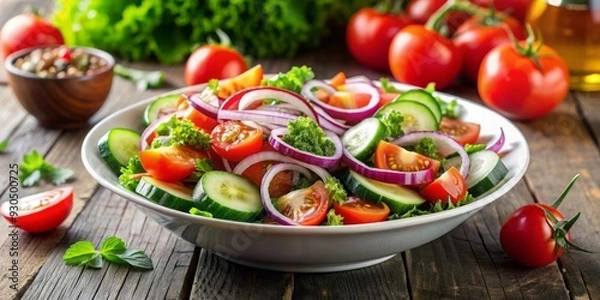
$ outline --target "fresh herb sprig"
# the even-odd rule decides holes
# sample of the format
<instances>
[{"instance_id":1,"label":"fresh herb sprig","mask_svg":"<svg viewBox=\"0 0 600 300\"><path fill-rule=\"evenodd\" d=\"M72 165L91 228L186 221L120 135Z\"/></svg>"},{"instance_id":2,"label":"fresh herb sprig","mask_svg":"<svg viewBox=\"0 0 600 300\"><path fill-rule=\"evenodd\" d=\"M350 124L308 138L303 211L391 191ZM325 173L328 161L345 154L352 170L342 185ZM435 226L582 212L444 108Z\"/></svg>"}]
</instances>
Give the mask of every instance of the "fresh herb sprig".
<instances>
[{"instance_id":1,"label":"fresh herb sprig","mask_svg":"<svg viewBox=\"0 0 600 300\"><path fill-rule=\"evenodd\" d=\"M33 149L32 151L24 155L21 163L19 166L19 179L24 187L33 186L43 179L50 181L53 185L60 185L64 183L74 175L73 169L55 167L47 161L44 158L40 153Z\"/></svg>"},{"instance_id":2,"label":"fresh herb sprig","mask_svg":"<svg viewBox=\"0 0 600 300\"><path fill-rule=\"evenodd\" d=\"M123 240L115 236L110 236L103 241L100 247L100 250L96 250L93 243L87 240L78 241L67 249L63 257L64 262L68 265L84 266L96 269L102 269L105 260L118 265L127 265L142 270L152 270L153 266L152 261L148 255L142 250L137 250L127 249Z\"/></svg>"}]
</instances>

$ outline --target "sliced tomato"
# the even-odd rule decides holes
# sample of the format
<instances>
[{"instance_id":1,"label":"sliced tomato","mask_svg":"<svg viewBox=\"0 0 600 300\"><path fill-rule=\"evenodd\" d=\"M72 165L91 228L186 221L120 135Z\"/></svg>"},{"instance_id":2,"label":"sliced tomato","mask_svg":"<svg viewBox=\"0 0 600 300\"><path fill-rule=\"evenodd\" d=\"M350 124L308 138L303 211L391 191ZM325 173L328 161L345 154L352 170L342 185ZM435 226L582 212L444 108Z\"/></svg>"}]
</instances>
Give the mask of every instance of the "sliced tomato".
<instances>
[{"instance_id":1,"label":"sliced tomato","mask_svg":"<svg viewBox=\"0 0 600 300\"><path fill-rule=\"evenodd\" d=\"M271 182L269 188L269 195L273 198L277 198L282 196L290 192L293 184L293 173L291 172L286 171L277 173ZM255 184L255 185L260 187L263 177L266 172L275 162L268 161L264 161L255 164L247 168L241 175L245 177Z\"/></svg>"},{"instance_id":2,"label":"sliced tomato","mask_svg":"<svg viewBox=\"0 0 600 300\"><path fill-rule=\"evenodd\" d=\"M46 232L57 228L70 214L73 204L73 187L67 186L16 199L10 198L11 200L4 201L0 207L0 212L5 219L14 226L18 227L27 232L34 233Z\"/></svg>"},{"instance_id":3,"label":"sliced tomato","mask_svg":"<svg viewBox=\"0 0 600 300\"><path fill-rule=\"evenodd\" d=\"M354 109L366 106L369 102L372 97L368 94L360 93L355 93L344 91L337 91L329 97L328 104L337 107L347 109Z\"/></svg>"},{"instance_id":4,"label":"sliced tomato","mask_svg":"<svg viewBox=\"0 0 600 300\"><path fill-rule=\"evenodd\" d=\"M225 99L237 92L243 89L260 85L264 75L263 69L261 65L257 65L241 74L231 78L226 79L219 83L218 98Z\"/></svg>"},{"instance_id":5,"label":"sliced tomato","mask_svg":"<svg viewBox=\"0 0 600 300\"><path fill-rule=\"evenodd\" d=\"M284 215L302 225L318 225L323 222L326 217L329 207L329 197L328 192L321 180L315 182L312 186L303 189L295 190L278 198L275 203L276 208Z\"/></svg>"},{"instance_id":6,"label":"sliced tomato","mask_svg":"<svg viewBox=\"0 0 600 300\"><path fill-rule=\"evenodd\" d=\"M139 152L140 161L145 170L153 177L160 180L171 182L181 180L189 176L195 171L196 159L203 159L208 157L207 152L187 146L171 146L145 150Z\"/></svg>"},{"instance_id":7,"label":"sliced tomato","mask_svg":"<svg viewBox=\"0 0 600 300\"><path fill-rule=\"evenodd\" d=\"M393 102L400 94L396 93L387 93L384 92L380 93L380 100L378 106L380 108L389 103Z\"/></svg>"},{"instance_id":8,"label":"sliced tomato","mask_svg":"<svg viewBox=\"0 0 600 300\"><path fill-rule=\"evenodd\" d=\"M438 172L440 165L439 161L420 154L416 152L410 151L400 146L384 141L380 141L376 148L374 159L374 166L381 169L388 169L402 171L417 171L421 170L432 169L435 175Z\"/></svg>"},{"instance_id":9,"label":"sliced tomato","mask_svg":"<svg viewBox=\"0 0 600 300\"><path fill-rule=\"evenodd\" d=\"M389 207L384 203L375 203L363 200L355 196L350 196L347 201L342 204L334 203L333 207L336 213L344 218L343 221L344 224L355 224L379 222L386 220L390 213Z\"/></svg>"},{"instance_id":10,"label":"sliced tomato","mask_svg":"<svg viewBox=\"0 0 600 300\"><path fill-rule=\"evenodd\" d=\"M449 198L453 204L456 204L465 197L467 190L467 186L463 177L455 167L451 167L433 182L429 184L420 191L420 193L426 200L434 203L441 200L445 204Z\"/></svg>"},{"instance_id":11,"label":"sliced tomato","mask_svg":"<svg viewBox=\"0 0 600 300\"><path fill-rule=\"evenodd\" d=\"M204 131L209 134L211 133L214 128L219 124L217 120L207 116L190 105L185 111L184 118L191 120L196 126Z\"/></svg>"},{"instance_id":12,"label":"sliced tomato","mask_svg":"<svg viewBox=\"0 0 600 300\"><path fill-rule=\"evenodd\" d=\"M480 133L480 124L444 117L440 125L440 131L452 137L458 142L463 145L468 144L474 144L478 141Z\"/></svg>"},{"instance_id":13,"label":"sliced tomato","mask_svg":"<svg viewBox=\"0 0 600 300\"><path fill-rule=\"evenodd\" d=\"M331 78L329 84L337 88L338 87L345 84L347 78L344 72L340 72L335 75L335 76Z\"/></svg>"},{"instance_id":14,"label":"sliced tomato","mask_svg":"<svg viewBox=\"0 0 600 300\"><path fill-rule=\"evenodd\" d=\"M211 141L212 147L217 154L226 159L234 162L238 162L250 155L257 153L261 150L263 143L263 133L262 129L253 127L245 124L239 121L231 120L230 121L222 122L214 128L211 134Z\"/></svg>"}]
</instances>

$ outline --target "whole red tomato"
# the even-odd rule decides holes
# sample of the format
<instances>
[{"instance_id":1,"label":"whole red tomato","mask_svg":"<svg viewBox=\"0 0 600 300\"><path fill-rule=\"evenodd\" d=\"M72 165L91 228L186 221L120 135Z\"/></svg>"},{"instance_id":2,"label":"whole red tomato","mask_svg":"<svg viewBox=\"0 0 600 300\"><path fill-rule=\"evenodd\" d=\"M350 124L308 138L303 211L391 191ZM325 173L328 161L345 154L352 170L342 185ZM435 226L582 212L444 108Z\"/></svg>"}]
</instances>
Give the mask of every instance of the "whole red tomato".
<instances>
[{"instance_id":1,"label":"whole red tomato","mask_svg":"<svg viewBox=\"0 0 600 300\"><path fill-rule=\"evenodd\" d=\"M60 45L64 44L64 39L59 29L49 22L39 16L32 14L22 14L14 17L4 24L0 33L0 50L3 60L9 55L19 50L31 47L50 45Z\"/></svg>"},{"instance_id":2,"label":"whole red tomato","mask_svg":"<svg viewBox=\"0 0 600 300\"><path fill-rule=\"evenodd\" d=\"M573 249L587 251L579 247L575 246L570 242L571 238L569 231L579 216L579 213L567 221L561 222L566 219L563 214L557 209L560 204L578 177L577 174L565 189L556 202L551 205L540 203L534 203L525 205L517 209L509 215L502 225L500 232L500 242L505 252L513 259L517 262L525 266L534 267L541 267L549 264L555 261L564 254L565 250Z\"/></svg>"},{"instance_id":3,"label":"whole red tomato","mask_svg":"<svg viewBox=\"0 0 600 300\"><path fill-rule=\"evenodd\" d=\"M193 85L207 82L212 79L224 79L234 77L248 70L248 66L243 56L236 50L224 45L209 44L200 47L193 52L187 60L185 65L184 76L186 85Z\"/></svg>"},{"instance_id":4,"label":"whole red tomato","mask_svg":"<svg viewBox=\"0 0 600 300\"><path fill-rule=\"evenodd\" d=\"M567 67L562 58L549 46L523 42L518 45L510 44L503 44L492 49L484 58L481 64L477 84L479 94L485 104L507 117L518 120L529 120L540 117L550 112L563 101L569 89L569 75Z\"/></svg>"},{"instance_id":5,"label":"whole red tomato","mask_svg":"<svg viewBox=\"0 0 600 300\"><path fill-rule=\"evenodd\" d=\"M521 23L513 17L507 16L504 17L493 14L486 16L476 16L469 19L459 27L454 35L453 42L460 50L463 55L463 72L466 78L476 84L481 63L486 54L495 47L502 44L510 43L511 39L506 29L510 29L515 37L520 40L526 38L526 33Z\"/></svg>"},{"instance_id":6,"label":"whole red tomato","mask_svg":"<svg viewBox=\"0 0 600 300\"><path fill-rule=\"evenodd\" d=\"M532 5L536 0L471 0L471 2L483 7L493 7L499 11L503 11L513 16L521 22L525 22L528 13Z\"/></svg>"},{"instance_id":7,"label":"whole red tomato","mask_svg":"<svg viewBox=\"0 0 600 300\"><path fill-rule=\"evenodd\" d=\"M436 89L441 90L446 88L451 85L459 74L462 63L462 56L459 50L453 45L451 41L445 38L436 32L421 25L409 25L401 30L394 38L390 46L389 57L390 68L393 76L398 81L422 87L424 87L431 82L435 83Z\"/></svg>"},{"instance_id":8,"label":"whole red tomato","mask_svg":"<svg viewBox=\"0 0 600 300\"><path fill-rule=\"evenodd\" d=\"M413 0L409 2L406 8L406 13L415 23L422 24L426 24L430 17L448 1L444 0ZM466 13L454 11L449 13L445 20L445 24L447 24L449 28L450 33L454 32L461 24L469 18L469 15Z\"/></svg>"},{"instance_id":9,"label":"whole red tomato","mask_svg":"<svg viewBox=\"0 0 600 300\"><path fill-rule=\"evenodd\" d=\"M346 42L351 55L360 63L370 68L381 70L389 70L388 56L389 47L393 38L398 31L413 22L405 15L401 14L392 14L381 12L373 8L363 8L355 13L349 21L346 30Z\"/></svg>"}]
</instances>

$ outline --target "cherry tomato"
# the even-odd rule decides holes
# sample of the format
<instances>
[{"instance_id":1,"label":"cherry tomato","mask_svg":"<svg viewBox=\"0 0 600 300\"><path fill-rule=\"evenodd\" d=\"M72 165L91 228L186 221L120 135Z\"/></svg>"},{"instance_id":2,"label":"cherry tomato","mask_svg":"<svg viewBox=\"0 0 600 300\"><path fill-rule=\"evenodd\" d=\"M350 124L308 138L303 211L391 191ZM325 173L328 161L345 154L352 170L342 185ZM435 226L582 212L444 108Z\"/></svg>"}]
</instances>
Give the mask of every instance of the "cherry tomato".
<instances>
[{"instance_id":1,"label":"cherry tomato","mask_svg":"<svg viewBox=\"0 0 600 300\"><path fill-rule=\"evenodd\" d=\"M260 151L263 144L263 133L262 129L253 127L245 124L239 121L231 120L230 121L222 122L213 129L211 136L212 147L217 154L226 159L235 162L239 162L248 156L256 153Z\"/></svg>"},{"instance_id":2,"label":"cherry tomato","mask_svg":"<svg viewBox=\"0 0 600 300\"><path fill-rule=\"evenodd\" d=\"M446 0L413 0L409 2L406 8L406 13L415 23L420 24L426 24L427 22L434 13L446 3ZM458 12L453 11L449 13L445 19L445 23L449 28L450 34L454 32L461 24L470 17L466 13Z\"/></svg>"},{"instance_id":3,"label":"cherry tomato","mask_svg":"<svg viewBox=\"0 0 600 300\"><path fill-rule=\"evenodd\" d=\"M532 6L536 0L470 0L474 3L483 7L489 7L493 6L496 10L504 12L513 16L521 22L525 22L528 13Z\"/></svg>"},{"instance_id":4,"label":"cherry tomato","mask_svg":"<svg viewBox=\"0 0 600 300\"><path fill-rule=\"evenodd\" d=\"M540 267L551 263L563 255L564 250L556 245L556 240L552 238L554 231L545 214L544 209L551 213L558 221L565 220L564 215L552 206L541 203L536 203L523 206L514 211L505 221L502 226L500 233L500 242L505 252L514 260L523 265L533 267ZM566 239L571 240L571 233L567 233Z\"/></svg>"},{"instance_id":5,"label":"cherry tomato","mask_svg":"<svg viewBox=\"0 0 600 300\"><path fill-rule=\"evenodd\" d=\"M537 45L526 45L522 42L517 50L516 45L504 44L496 47L487 54L482 62L478 78L478 92L484 103L507 117L518 120L529 120L543 116L550 112L564 100L569 90L569 75L567 67L562 58L552 49L544 44L536 52Z\"/></svg>"},{"instance_id":6,"label":"cherry tomato","mask_svg":"<svg viewBox=\"0 0 600 300\"><path fill-rule=\"evenodd\" d=\"M71 211L73 204L73 187L67 186L20 198L16 201L10 200L3 202L0 207L0 212L5 219L14 226L18 227L27 232L34 233L46 232L56 228L67 218Z\"/></svg>"},{"instance_id":7,"label":"cherry tomato","mask_svg":"<svg viewBox=\"0 0 600 300\"><path fill-rule=\"evenodd\" d=\"M328 192L321 180L315 182L312 186L303 189L295 190L280 197L275 201L275 205L280 212L287 217L297 222L302 225L319 225L326 217L329 206L329 197Z\"/></svg>"},{"instance_id":8,"label":"cherry tomato","mask_svg":"<svg viewBox=\"0 0 600 300\"><path fill-rule=\"evenodd\" d=\"M460 50L463 56L463 72L467 79L476 84L481 63L486 54L492 49L499 45L512 42L507 32L507 28L511 30L515 38L519 39L523 39L527 36L521 23L513 17L507 16L502 19L494 14L486 17L477 16L469 19L459 27L454 35L453 42Z\"/></svg>"},{"instance_id":9,"label":"cherry tomato","mask_svg":"<svg viewBox=\"0 0 600 300\"><path fill-rule=\"evenodd\" d=\"M204 131L209 134L211 133L214 128L218 125L218 121L214 119L207 116L190 105L185 111L183 117L192 121L196 126Z\"/></svg>"},{"instance_id":10,"label":"cherry tomato","mask_svg":"<svg viewBox=\"0 0 600 300\"><path fill-rule=\"evenodd\" d=\"M400 146L384 141L380 141L375 149L374 162L375 167L382 169L388 169L402 171L415 171L419 170L432 169L435 175L439 169L441 163L434 159L425 156L413 151L409 151Z\"/></svg>"},{"instance_id":11,"label":"cherry tomato","mask_svg":"<svg viewBox=\"0 0 600 300\"><path fill-rule=\"evenodd\" d=\"M224 79L234 77L248 70L248 66L243 56L237 51L229 47L211 44L203 46L195 50L186 61L184 73L185 82L188 86L207 82L212 79Z\"/></svg>"},{"instance_id":12,"label":"cherry tomato","mask_svg":"<svg viewBox=\"0 0 600 300\"><path fill-rule=\"evenodd\" d=\"M61 45L65 43L62 35L58 28L46 20L33 14L22 14L14 17L4 24L0 33L0 49L3 61L9 55L16 51L27 48L32 47L52 45Z\"/></svg>"},{"instance_id":13,"label":"cherry tomato","mask_svg":"<svg viewBox=\"0 0 600 300\"><path fill-rule=\"evenodd\" d=\"M450 199L454 205L456 204L466 196L467 188L464 178L455 167L452 167L447 170L439 177L431 183L424 187L419 193L428 201L434 203L441 200L445 204Z\"/></svg>"},{"instance_id":14,"label":"cherry tomato","mask_svg":"<svg viewBox=\"0 0 600 300\"><path fill-rule=\"evenodd\" d=\"M444 89L450 86L457 77L460 71L462 63L462 56L459 50L447 39L435 32L428 29L421 25L409 25L401 30L394 38L390 47L389 58L391 71L395 79L402 82L422 87L426 87L429 83L434 82L438 90Z\"/></svg>"},{"instance_id":15,"label":"cherry tomato","mask_svg":"<svg viewBox=\"0 0 600 300\"><path fill-rule=\"evenodd\" d=\"M139 152L140 161L146 172L150 174L152 177L163 181L172 182L184 179L189 176L195 171L196 159L203 159L208 157L206 151L199 150L188 146L170 146L144 150Z\"/></svg>"},{"instance_id":16,"label":"cherry tomato","mask_svg":"<svg viewBox=\"0 0 600 300\"><path fill-rule=\"evenodd\" d=\"M273 198L277 198L289 193L293 185L293 176L292 172L285 171L277 173L271 182L269 186L269 195ZM241 175L245 177L255 184L256 186L260 187L262 179L267 171L275 162L268 161L264 161L255 164L247 168Z\"/></svg>"},{"instance_id":17,"label":"cherry tomato","mask_svg":"<svg viewBox=\"0 0 600 300\"><path fill-rule=\"evenodd\" d=\"M467 144L474 144L478 141L480 133L480 124L444 117L441 122L440 127L440 131L450 136L463 146Z\"/></svg>"},{"instance_id":18,"label":"cherry tomato","mask_svg":"<svg viewBox=\"0 0 600 300\"><path fill-rule=\"evenodd\" d=\"M407 16L400 14L394 15L380 12L372 8L363 8L355 13L349 21L346 30L346 41L351 55L360 63L370 68L384 71L389 69L388 57L389 47L394 36L398 31L413 22Z\"/></svg>"},{"instance_id":19,"label":"cherry tomato","mask_svg":"<svg viewBox=\"0 0 600 300\"><path fill-rule=\"evenodd\" d=\"M337 88L345 84L347 78L344 72L338 72L336 75L329 80L329 84Z\"/></svg>"},{"instance_id":20,"label":"cherry tomato","mask_svg":"<svg viewBox=\"0 0 600 300\"><path fill-rule=\"evenodd\" d=\"M389 207L384 202L376 203L365 201L355 196L350 196L347 201L342 204L334 203L333 208L337 214L343 217L343 224L352 224L371 223L383 221L387 219L390 213Z\"/></svg>"},{"instance_id":21,"label":"cherry tomato","mask_svg":"<svg viewBox=\"0 0 600 300\"><path fill-rule=\"evenodd\" d=\"M257 65L239 75L232 78L227 79L219 83L218 98L225 99L237 92L243 89L250 87L259 86L263 78L264 73L263 69L261 65Z\"/></svg>"}]
</instances>

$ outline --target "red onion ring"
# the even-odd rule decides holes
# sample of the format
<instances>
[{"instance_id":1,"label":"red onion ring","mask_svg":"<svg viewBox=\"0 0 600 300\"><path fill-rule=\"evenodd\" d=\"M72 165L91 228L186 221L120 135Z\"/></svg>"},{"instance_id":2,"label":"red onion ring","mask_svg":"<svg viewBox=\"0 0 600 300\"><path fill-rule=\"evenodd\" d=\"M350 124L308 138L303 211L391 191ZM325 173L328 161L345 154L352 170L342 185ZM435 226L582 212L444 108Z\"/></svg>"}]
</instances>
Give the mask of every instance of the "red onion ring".
<instances>
[{"instance_id":1,"label":"red onion ring","mask_svg":"<svg viewBox=\"0 0 600 300\"><path fill-rule=\"evenodd\" d=\"M307 172L306 168L302 167L302 166L290 163L281 163L275 165L268 169L263 178L261 182L260 188L260 192L261 200L266 211L272 219L279 223L283 225L300 225L300 224L289 218L277 210L272 201L269 192L269 188L270 184L276 175L281 172L290 170L306 174Z\"/></svg>"},{"instance_id":2,"label":"red onion ring","mask_svg":"<svg viewBox=\"0 0 600 300\"><path fill-rule=\"evenodd\" d=\"M461 158L461 165L459 171L462 176L466 179L468 176L470 165L470 158L462 145L449 136L443 133L435 131L413 131L393 140L392 143L401 146L412 145L427 137L432 139L438 147L440 154L444 157L453 153L458 153Z\"/></svg>"},{"instance_id":3,"label":"red onion ring","mask_svg":"<svg viewBox=\"0 0 600 300\"><path fill-rule=\"evenodd\" d=\"M216 119L217 115L220 105L218 97L214 95L211 89L207 88L200 93L188 94L183 95L187 100L191 106L205 115L211 118Z\"/></svg>"},{"instance_id":4,"label":"red onion ring","mask_svg":"<svg viewBox=\"0 0 600 300\"><path fill-rule=\"evenodd\" d=\"M342 151L343 147L339 136L329 131L325 131L325 135L332 140L336 148L335 153L331 156L323 156L297 149L286 143L280 138L288 132L288 128L283 127L272 130L271 134L269 137L269 142L274 149L287 156L294 158L303 162L324 167L325 168L330 168L335 166L339 163L342 156Z\"/></svg>"},{"instance_id":5,"label":"red onion ring","mask_svg":"<svg viewBox=\"0 0 600 300\"><path fill-rule=\"evenodd\" d=\"M393 184L412 186L428 183L434 180L435 176L432 169L428 169L420 171L408 172L398 171L385 169L381 169L370 167L357 159L344 148L343 151L342 161L352 170L370 179Z\"/></svg>"},{"instance_id":6,"label":"red onion ring","mask_svg":"<svg viewBox=\"0 0 600 300\"><path fill-rule=\"evenodd\" d=\"M144 129L144 131L142 132L140 140L138 144L138 150L141 151L147 149L149 145L147 141L147 140L151 134L152 135L155 131L157 127L163 123L167 122L173 115L177 116L179 118L183 117L185 115L185 111L180 110L163 116L159 118Z\"/></svg>"},{"instance_id":7,"label":"red onion ring","mask_svg":"<svg viewBox=\"0 0 600 300\"><path fill-rule=\"evenodd\" d=\"M501 133L499 138L489 147L486 149L497 153L502 149L502 148L505 142L505 135L502 127L500 127L500 129Z\"/></svg>"},{"instance_id":8,"label":"red onion ring","mask_svg":"<svg viewBox=\"0 0 600 300\"><path fill-rule=\"evenodd\" d=\"M320 120L320 125L325 129L331 131L337 134L338 135L343 135L351 126L344 124L343 124L329 115L321 108L317 106L313 107L318 114L319 114Z\"/></svg>"},{"instance_id":9,"label":"red onion ring","mask_svg":"<svg viewBox=\"0 0 600 300\"><path fill-rule=\"evenodd\" d=\"M350 77L346 79L346 84L355 83L364 83L369 84L374 86L373 82L374 81L369 78L363 75L360 75L356 76Z\"/></svg>"},{"instance_id":10,"label":"red onion ring","mask_svg":"<svg viewBox=\"0 0 600 300\"><path fill-rule=\"evenodd\" d=\"M306 82L302 88L301 94L317 106L321 107L324 111L332 117L346 121L350 124L355 124L368 117L372 116L377 110L380 97L378 90L372 85L360 82L356 83L346 84L345 89L352 92L368 93L371 97L369 103L363 107L352 109L346 109L333 106L320 100L313 94L312 89L316 87L321 89L325 86L322 81L316 80L311 80Z\"/></svg>"},{"instance_id":11,"label":"red onion ring","mask_svg":"<svg viewBox=\"0 0 600 300\"><path fill-rule=\"evenodd\" d=\"M331 176L327 170L321 167L305 163L290 157L284 155L278 152L274 151L261 151L261 152L251 155L239 162L235 167L232 172L240 175L247 169L251 166L257 163L264 161L275 161L280 162L293 163L301 166L307 169L316 174L320 178L324 181Z\"/></svg>"},{"instance_id":12,"label":"red onion ring","mask_svg":"<svg viewBox=\"0 0 600 300\"><path fill-rule=\"evenodd\" d=\"M272 124L282 126L287 126L288 121L295 120L297 116L285 113L279 112L260 111L254 110L246 110L242 111L238 110L219 110L217 120L221 121L228 120L253 121L259 124Z\"/></svg>"}]
</instances>

